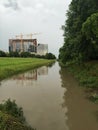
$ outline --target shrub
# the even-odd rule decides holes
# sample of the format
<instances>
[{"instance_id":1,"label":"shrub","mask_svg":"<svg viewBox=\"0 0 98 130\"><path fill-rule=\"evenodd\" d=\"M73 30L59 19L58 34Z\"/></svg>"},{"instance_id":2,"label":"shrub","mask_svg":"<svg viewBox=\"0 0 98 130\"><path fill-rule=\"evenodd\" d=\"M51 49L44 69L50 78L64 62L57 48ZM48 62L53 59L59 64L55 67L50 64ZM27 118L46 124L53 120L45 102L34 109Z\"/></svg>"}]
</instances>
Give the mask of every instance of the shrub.
<instances>
[{"instance_id":1,"label":"shrub","mask_svg":"<svg viewBox=\"0 0 98 130\"><path fill-rule=\"evenodd\" d=\"M46 59L56 59L55 55L51 53L47 53L45 56Z\"/></svg>"},{"instance_id":2,"label":"shrub","mask_svg":"<svg viewBox=\"0 0 98 130\"><path fill-rule=\"evenodd\" d=\"M9 99L2 104L0 104L0 130L36 130L27 125L26 121L25 120L23 115L23 111L21 107L18 107L16 103L14 102L16 101L12 101Z\"/></svg>"},{"instance_id":3,"label":"shrub","mask_svg":"<svg viewBox=\"0 0 98 130\"><path fill-rule=\"evenodd\" d=\"M19 57L20 56L18 52L9 52L9 57Z\"/></svg>"},{"instance_id":4,"label":"shrub","mask_svg":"<svg viewBox=\"0 0 98 130\"><path fill-rule=\"evenodd\" d=\"M6 57L7 56L5 52L0 50L0 57Z\"/></svg>"},{"instance_id":5,"label":"shrub","mask_svg":"<svg viewBox=\"0 0 98 130\"><path fill-rule=\"evenodd\" d=\"M25 57L31 57L31 56L30 52L21 52L20 56L23 57L27 58Z\"/></svg>"},{"instance_id":6,"label":"shrub","mask_svg":"<svg viewBox=\"0 0 98 130\"><path fill-rule=\"evenodd\" d=\"M19 121L24 122L25 120L24 116L23 115L23 111L21 107L20 106L19 108L15 102L15 101L16 100L12 101L9 99L2 104L0 104L0 110L7 113L8 114L9 114L19 119Z\"/></svg>"}]
</instances>

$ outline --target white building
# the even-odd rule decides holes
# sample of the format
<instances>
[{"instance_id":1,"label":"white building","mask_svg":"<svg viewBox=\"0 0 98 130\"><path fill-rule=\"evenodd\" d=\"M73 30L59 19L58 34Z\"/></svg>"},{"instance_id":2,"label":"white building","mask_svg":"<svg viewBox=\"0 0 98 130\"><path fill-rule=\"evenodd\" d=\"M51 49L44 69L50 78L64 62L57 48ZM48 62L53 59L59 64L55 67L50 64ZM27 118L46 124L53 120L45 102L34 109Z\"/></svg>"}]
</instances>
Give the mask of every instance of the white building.
<instances>
[{"instance_id":1,"label":"white building","mask_svg":"<svg viewBox=\"0 0 98 130\"><path fill-rule=\"evenodd\" d=\"M48 54L48 44L38 44L37 49L37 54L40 55L46 55L47 52Z\"/></svg>"}]
</instances>

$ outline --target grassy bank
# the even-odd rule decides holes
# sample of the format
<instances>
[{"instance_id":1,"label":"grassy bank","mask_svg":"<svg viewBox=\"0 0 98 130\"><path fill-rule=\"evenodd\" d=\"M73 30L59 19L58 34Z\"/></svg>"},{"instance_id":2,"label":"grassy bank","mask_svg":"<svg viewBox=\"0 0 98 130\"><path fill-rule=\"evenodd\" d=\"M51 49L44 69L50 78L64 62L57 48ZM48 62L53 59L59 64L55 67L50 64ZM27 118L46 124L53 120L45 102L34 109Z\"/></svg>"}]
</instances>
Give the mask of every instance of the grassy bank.
<instances>
[{"instance_id":1,"label":"grassy bank","mask_svg":"<svg viewBox=\"0 0 98 130\"><path fill-rule=\"evenodd\" d=\"M54 62L54 60L49 60L34 58L0 58L0 80L1 80L8 77L18 73L23 72L27 70L28 70L39 67L39 66L46 65L50 63Z\"/></svg>"},{"instance_id":2,"label":"grassy bank","mask_svg":"<svg viewBox=\"0 0 98 130\"><path fill-rule=\"evenodd\" d=\"M22 108L17 106L18 105L14 102L16 101L12 101L9 99L2 104L0 104L0 130L34 130L34 129L27 125L26 121L24 117Z\"/></svg>"},{"instance_id":3,"label":"grassy bank","mask_svg":"<svg viewBox=\"0 0 98 130\"><path fill-rule=\"evenodd\" d=\"M92 61L94 62L88 62L81 65L73 65L67 68L74 74L74 75L78 80L80 84L80 85L84 86L88 88L98 88L98 62L96 61Z\"/></svg>"},{"instance_id":4,"label":"grassy bank","mask_svg":"<svg viewBox=\"0 0 98 130\"><path fill-rule=\"evenodd\" d=\"M5 113L4 113L0 111L0 119L1 117L0 122L0 130L35 130L29 126L28 126L24 123L22 123L16 118L9 114Z\"/></svg>"},{"instance_id":5,"label":"grassy bank","mask_svg":"<svg viewBox=\"0 0 98 130\"><path fill-rule=\"evenodd\" d=\"M67 66L67 68L73 75L77 80L79 82L80 86L83 86L87 88L86 91L88 95L88 97L94 101L98 101L98 61L90 61L92 62L87 62L79 65L75 64Z\"/></svg>"}]
</instances>

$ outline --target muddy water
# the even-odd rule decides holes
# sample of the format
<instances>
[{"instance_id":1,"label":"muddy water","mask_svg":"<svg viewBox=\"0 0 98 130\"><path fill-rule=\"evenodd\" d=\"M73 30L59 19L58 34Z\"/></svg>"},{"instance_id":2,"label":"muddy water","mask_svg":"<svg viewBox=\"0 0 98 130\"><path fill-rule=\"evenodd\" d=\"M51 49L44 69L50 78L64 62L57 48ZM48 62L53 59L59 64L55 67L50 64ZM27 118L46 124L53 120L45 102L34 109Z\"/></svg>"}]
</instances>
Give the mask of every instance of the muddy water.
<instances>
[{"instance_id":1,"label":"muddy water","mask_svg":"<svg viewBox=\"0 0 98 130\"><path fill-rule=\"evenodd\" d=\"M96 113L98 110L98 105L94 104L87 99L86 98L83 88L80 88L75 80L65 69L61 69L58 64L57 62L56 64L51 67L46 67L44 66L35 70L32 70L22 74L18 75L15 76L9 79L5 80L0 83L0 102L9 98L11 99L15 99L17 104L23 108L26 119L29 124L38 130L98 130L98 123Z\"/></svg>"},{"instance_id":2,"label":"muddy water","mask_svg":"<svg viewBox=\"0 0 98 130\"><path fill-rule=\"evenodd\" d=\"M86 96L85 88L78 86L78 84L76 80L66 71L67 70L62 68L60 71L60 73L62 81L62 87L66 89L67 91L64 92L64 96L63 97L64 101L62 106L63 106L64 109L67 105L68 112L64 114L66 118L66 114L68 118L67 123L69 129L67 130L98 130L98 104L95 104L91 102L91 101L87 99L87 94Z\"/></svg>"}]
</instances>

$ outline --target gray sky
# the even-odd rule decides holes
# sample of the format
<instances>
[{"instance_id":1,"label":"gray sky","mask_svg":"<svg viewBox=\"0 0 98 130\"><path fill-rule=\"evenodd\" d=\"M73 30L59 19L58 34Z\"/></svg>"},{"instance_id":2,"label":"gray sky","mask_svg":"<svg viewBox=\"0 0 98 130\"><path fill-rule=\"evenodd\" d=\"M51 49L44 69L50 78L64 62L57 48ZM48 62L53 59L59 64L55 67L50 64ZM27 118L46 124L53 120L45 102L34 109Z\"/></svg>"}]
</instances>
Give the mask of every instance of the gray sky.
<instances>
[{"instance_id":1,"label":"gray sky","mask_svg":"<svg viewBox=\"0 0 98 130\"><path fill-rule=\"evenodd\" d=\"M21 34L40 33L42 33L38 35L34 35L33 38L37 38L38 39L38 43L41 43L48 44L49 50L49 52L51 52L57 55L58 55L59 48L62 46L63 42L63 36L62 38L63 31L59 28L61 28L61 25L63 25L65 21L65 17L66 11L68 8L68 6L71 1L72 0L0 0L0 50L8 51L8 39L13 38L15 38L15 36Z\"/></svg>"}]
</instances>

